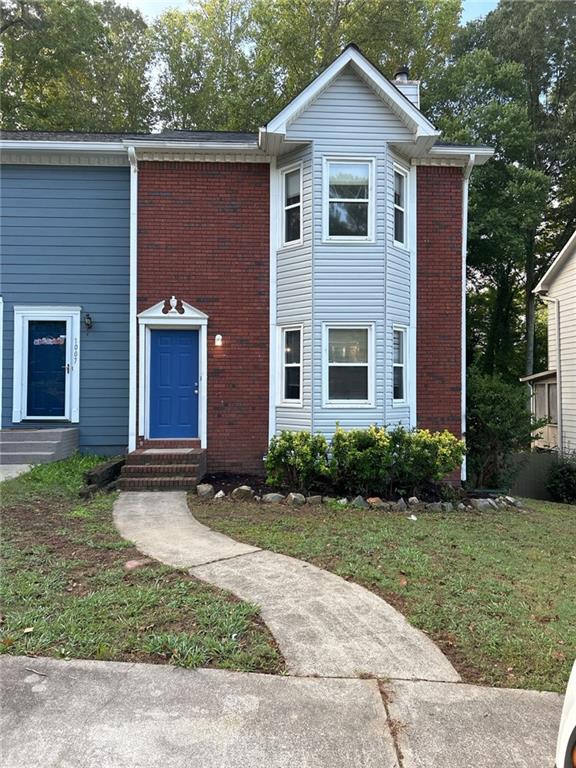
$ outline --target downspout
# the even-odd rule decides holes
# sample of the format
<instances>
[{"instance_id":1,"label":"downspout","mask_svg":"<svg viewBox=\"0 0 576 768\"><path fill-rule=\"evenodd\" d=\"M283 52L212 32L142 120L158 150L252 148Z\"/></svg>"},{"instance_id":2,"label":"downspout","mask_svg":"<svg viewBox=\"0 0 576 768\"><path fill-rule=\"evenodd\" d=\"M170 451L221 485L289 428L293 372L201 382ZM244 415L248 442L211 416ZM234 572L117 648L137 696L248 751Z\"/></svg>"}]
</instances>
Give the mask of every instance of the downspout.
<instances>
[{"instance_id":1,"label":"downspout","mask_svg":"<svg viewBox=\"0 0 576 768\"><path fill-rule=\"evenodd\" d=\"M466 384L466 296L467 274L467 246L468 212L469 182L470 176L475 163L475 154L471 153L469 157L463 176L462 199L462 267L461 326L461 432L464 440L466 433L466 397L467 393ZM467 469L466 456L464 456L461 468L461 481L464 482L467 478Z\"/></svg>"},{"instance_id":2,"label":"downspout","mask_svg":"<svg viewBox=\"0 0 576 768\"><path fill-rule=\"evenodd\" d=\"M130 234L129 279L129 405L128 442L128 451L132 453L136 448L137 426L136 428L137 402L137 257L138 195L138 167L135 146L128 146L127 150L130 167L130 223L129 230Z\"/></svg>"},{"instance_id":3,"label":"downspout","mask_svg":"<svg viewBox=\"0 0 576 768\"><path fill-rule=\"evenodd\" d=\"M563 451L563 432L562 405L562 376L561 353L560 315L560 299L542 295L542 300L555 306L556 343L556 374L557 396L557 418L558 440L558 452L560 455Z\"/></svg>"}]
</instances>

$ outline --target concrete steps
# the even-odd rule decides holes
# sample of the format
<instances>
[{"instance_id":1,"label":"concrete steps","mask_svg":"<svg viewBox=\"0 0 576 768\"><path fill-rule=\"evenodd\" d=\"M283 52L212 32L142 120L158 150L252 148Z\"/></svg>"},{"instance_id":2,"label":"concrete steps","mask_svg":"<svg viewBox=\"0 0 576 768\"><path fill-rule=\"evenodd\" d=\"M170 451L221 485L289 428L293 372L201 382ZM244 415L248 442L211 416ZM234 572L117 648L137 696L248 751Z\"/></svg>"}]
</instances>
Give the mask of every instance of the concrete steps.
<instances>
[{"instance_id":1,"label":"concrete steps","mask_svg":"<svg viewBox=\"0 0 576 768\"><path fill-rule=\"evenodd\" d=\"M120 489L124 491L142 491L193 490L201 480L206 471L206 452L198 447L158 448L140 448L127 456L125 464L122 469L119 484Z\"/></svg>"},{"instance_id":2,"label":"concrete steps","mask_svg":"<svg viewBox=\"0 0 576 768\"><path fill-rule=\"evenodd\" d=\"M32 464L45 463L66 458L78 450L79 434L78 428L69 427L67 428L26 429L10 429L0 430L0 464Z\"/></svg>"}]
</instances>

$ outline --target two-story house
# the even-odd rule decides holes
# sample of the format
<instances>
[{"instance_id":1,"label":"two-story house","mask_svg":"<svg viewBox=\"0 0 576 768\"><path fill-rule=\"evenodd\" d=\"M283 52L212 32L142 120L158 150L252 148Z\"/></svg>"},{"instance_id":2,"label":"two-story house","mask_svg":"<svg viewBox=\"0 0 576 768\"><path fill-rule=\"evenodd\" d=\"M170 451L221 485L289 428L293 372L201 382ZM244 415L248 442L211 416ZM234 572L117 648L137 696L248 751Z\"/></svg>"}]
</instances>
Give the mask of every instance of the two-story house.
<instances>
[{"instance_id":1,"label":"two-story house","mask_svg":"<svg viewBox=\"0 0 576 768\"><path fill-rule=\"evenodd\" d=\"M332 434L338 422L345 428L387 424L447 429L460 436L465 430L465 277L468 180L473 167L490 159L491 148L448 145L419 109L419 86L401 71L392 83L354 46L350 46L257 134L183 131L147 135L5 134L3 138L3 390L2 426L9 430L68 426L78 432L80 449L111 453L149 449L195 449L206 455L210 470L260 472L270 436L285 428ZM135 477L130 488L145 485Z\"/></svg>"}]
</instances>

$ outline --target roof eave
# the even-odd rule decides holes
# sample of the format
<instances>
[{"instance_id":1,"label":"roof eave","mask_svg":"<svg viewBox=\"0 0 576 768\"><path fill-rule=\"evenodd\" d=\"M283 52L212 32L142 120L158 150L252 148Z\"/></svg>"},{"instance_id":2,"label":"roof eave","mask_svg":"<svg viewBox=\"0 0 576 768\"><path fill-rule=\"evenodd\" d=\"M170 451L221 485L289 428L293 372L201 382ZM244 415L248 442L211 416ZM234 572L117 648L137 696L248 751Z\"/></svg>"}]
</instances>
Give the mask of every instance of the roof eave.
<instances>
[{"instance_id":1,"label":"roof eave","mask_svg":"<svg viewBox=\"0 0 576 768\"><path fill-rule=\"evenodd\" d=\"M545 274L533 290L533 294L544 294L549 290L551 281L553 280L556 274L562 267L564 263L572 253L576 252L576 229L565 245L561 250L553 261Z\"/></svg>"}]
</instances>

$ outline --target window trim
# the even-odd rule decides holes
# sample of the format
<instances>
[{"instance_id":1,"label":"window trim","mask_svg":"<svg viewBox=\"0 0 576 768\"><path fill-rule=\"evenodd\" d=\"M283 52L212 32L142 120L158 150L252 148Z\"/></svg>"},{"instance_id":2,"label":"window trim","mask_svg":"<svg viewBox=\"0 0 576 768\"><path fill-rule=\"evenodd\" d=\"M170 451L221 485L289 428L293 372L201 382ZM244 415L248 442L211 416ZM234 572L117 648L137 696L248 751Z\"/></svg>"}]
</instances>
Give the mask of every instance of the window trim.
<instances>
[{"instance_id":1,"label":"window trim","mask_svg":"<svg viewBox=\"0 0 576 768\"><path fill-rule=\"evenodd\" d=\"M278 401L278 406L299 408L303 407L303 324L293 324L291 325L283 325L278 327L278 353L279 369L278 378L280 382L280 387ZM300 364L287 364L285 361L285 334L290 331L300 331ZM300 399L285 399L285 375L286 367L295 367L298 365L300 369L300 379L299 383L300 389Z\"/></svg>"},{"instance_id":2,"label":"window trim","mask_svg":"<svg viewBox=\"0 0 576 768\"><path fill-rule=\"evenodd\" d=\"M558 412L556 421L550 421L550 386L555 385L557 388L557 381L555 377L554 380L541 381L535 382L531 385L532 391L532 408L531 408L534 418L546 418L548 423L544 426L558 427ZM546 417L541 417L537 416L536 407L536 389L540 386L545 387L545 395ZM557 393L556 395L556 403L557 401ZM558 410L557 405L556 408Z\"/></svg>"},{"instance_id":3,"label":"window trim","mask_svg":"<svg viewBox=\"0 0 576 768\"><path fill-rule=\"evenodd\" d=\"M392 236L394 247L406 250L410 250L409 237L409 227L408 223L409 211L408 205L409 199L409 171L394 161L393 166L392 204L393 210L393 217ZM395 203L395 174L402 176L404 180L403 184L404 196L404 207ZM403 227L403 241L396 241L395 224L396 210L402 211L404 216Z\"/></svg>"},{"instance_id":4,"label":"window trim","mask_svg":"<svg viewBox=\"0 0 576 768\"><path fill-rule=\"evenodd\" d=\"M408 334L409 330L408 326L398 324L394 324L392 330L392 407L406 406L409 402L407 373L408 367ZM403 397L399 399L394 398L394 369L400 366L403 370ZM394 363L394 334L399 331L402 335L403 363Z\"/></svg>"},{"instance_id":5,"label":"window trim","mask_svg":"<svg viewBox=\"0 0 576 768\"><path fill-rule=\"evenodd\" d=\"M322 407L327 408L341 408L346 407L354 409L374 408L375 381L375 322L353 322L355 321L337 322L327 321L322 324ZM336 365L344 366L347 364L329 364L329 332L333 329L364 330L368 330L368 359L366 364L356 364L367 366L368 372L367 380L368 386L368 400L329 400L329 365Z\"/></svg>"},{"instance_id":6,"label":"window trim","mask_svg":"<svg viewBox=\"0 0 576 768\"><path fill-rule=\"evenodd\" d=\"M281 214L281 227L280 248L283 249L291 248L302 245L303 241L303 166L303 162L297 162L286 166L280 169L281 182L280 187L281 202L280 206ZM296 207L300 207L300 237L296 240L286 240L286 210ZM299 171L300 187L300 199L299 203L288 206L286 204L286 175L295 171Z\"/></svg>"},{"instance_id":7,"label":"window trim","mask_svg":"<svg viewBox=\"0 0 576 768\"><path fill-rule=\"evenodd\" d=\"M372 156L330 155L323 156L322 175L322 243L344 243L369 244L375 242L375 218L376 202L375 179L376 158ZM359 236L329 235L329 164L334 163L348 163L365 163L369 165L368 204L368 231L366 236Z\"/></svg>"},{"instance_id":8,"label":"window trim","mask_svg":"<svg viewBox=\"0 0 576 768\"><path fill-rule=\"evenodd\" d=\"M14 354L12 423L19 423L23 421L56 422L64 422L79 423L80 355L80 306L29 306L15 305L14 310ZM52 320L65 321L67 337L66 363L69 368L69 374L66 378L65 411L64 416L27 416L28 360L28 322L32 321Z\"/></svg>"}]
</instances>

